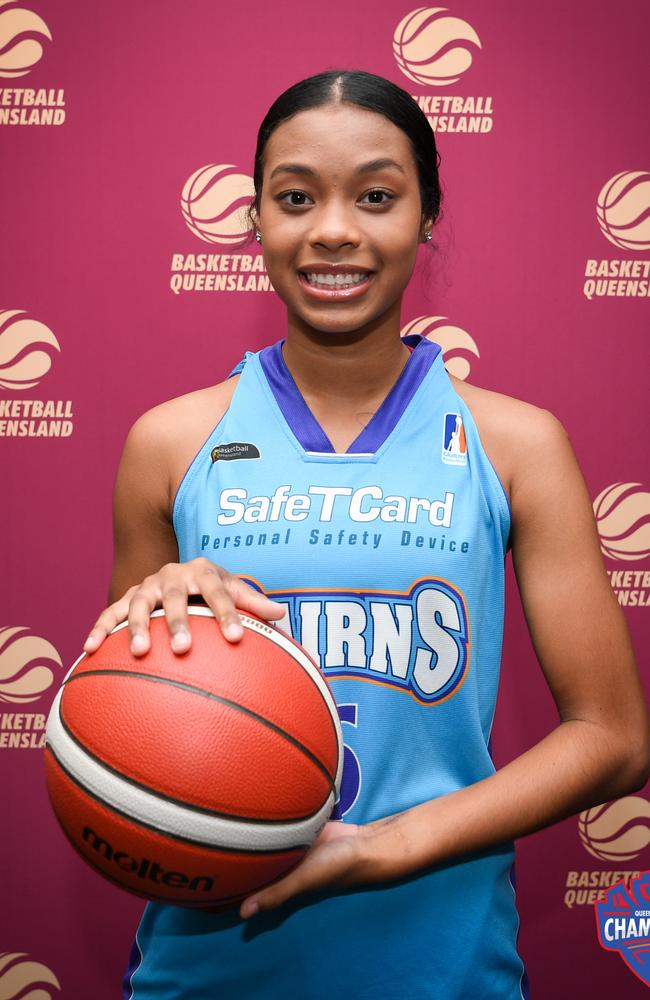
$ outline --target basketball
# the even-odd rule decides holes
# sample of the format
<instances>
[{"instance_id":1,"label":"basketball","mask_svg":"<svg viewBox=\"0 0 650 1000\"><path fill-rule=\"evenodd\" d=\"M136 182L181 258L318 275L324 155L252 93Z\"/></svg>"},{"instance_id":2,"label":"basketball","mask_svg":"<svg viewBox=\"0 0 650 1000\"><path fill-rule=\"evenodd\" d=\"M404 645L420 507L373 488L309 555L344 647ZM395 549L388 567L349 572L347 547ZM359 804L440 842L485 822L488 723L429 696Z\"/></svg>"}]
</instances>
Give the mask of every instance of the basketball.
<instances>
[{"instance_id":1,"label":"basketball","mask_svg":"<svg viewBox=\"0 0 650 1000\"><path fill-rule=\"evenodd\" d=\"M138 659L130 654L127 622L120 623L93 654L83 654L71 668L52 706L46 729L45 769L48 794L58 820L69 842L96 871L120 887L147 899L192 907L229 908L260 887L276 881L300 862L331 814L340 789L343 745L336 703L320 671L300 645L271 625L239 611L245 634L238 643L228 643L209 608L190 605L192 645L186 655L172 653L163 610L151 613L151 649Z\"/></svg>"}]
</instances>

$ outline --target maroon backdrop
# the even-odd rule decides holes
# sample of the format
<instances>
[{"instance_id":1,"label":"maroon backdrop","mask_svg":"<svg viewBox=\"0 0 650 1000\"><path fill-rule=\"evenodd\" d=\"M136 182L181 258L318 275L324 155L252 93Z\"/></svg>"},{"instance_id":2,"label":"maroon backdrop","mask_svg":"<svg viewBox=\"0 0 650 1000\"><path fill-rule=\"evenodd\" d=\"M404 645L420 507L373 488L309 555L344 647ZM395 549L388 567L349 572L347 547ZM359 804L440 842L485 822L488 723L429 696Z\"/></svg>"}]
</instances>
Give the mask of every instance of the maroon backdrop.
<instances>
[{"instance_id":1,"label":"maroon backdrop","mask_svg":"<svg viewBox=\"0 0 650 1000\"><path fill-rule=\"evenodd\" d=\"M111 492L126 431L139 413L165 399L222 379L245 349L257 349L283 335L285 308L268 285L256 242L234 250L242 233L239 210L250 193L256 129L274 96L301 78L329 68L362 68L384 75L417 97L437 132L445 199L435 255L426 247L404 300L402 327L424 331L442 343L450 370L477 383L551 409L571 436L596 507L607 567L627 618L647 685L649 668L641 656L650 626L650 472L645 442L650 225L650 174L647 102L649 9L646 0L522 3L518 0L461 0L448 8L418 8L402 2L305 4L115 1L0 0L0 224L4 260L0 278L0 433L2 453L2 612L0 616L0 769L3 790L0 997L22 997L30 984L47 996L114 998L142 903L104 882L76 857L56 825L45 795L41 749L43 724L57 686L105 601L111 561ZM521 949L537 1000L560 996L637 997L647 989L618 956L599 947L593 904L600 887L650 866L650 800L639 793L524 839L516 845ZM557 714L531 647L514 581L510 575L501 692L493 734L497 767L539 740L557 723Z\"/></svg>"}]
</instances>

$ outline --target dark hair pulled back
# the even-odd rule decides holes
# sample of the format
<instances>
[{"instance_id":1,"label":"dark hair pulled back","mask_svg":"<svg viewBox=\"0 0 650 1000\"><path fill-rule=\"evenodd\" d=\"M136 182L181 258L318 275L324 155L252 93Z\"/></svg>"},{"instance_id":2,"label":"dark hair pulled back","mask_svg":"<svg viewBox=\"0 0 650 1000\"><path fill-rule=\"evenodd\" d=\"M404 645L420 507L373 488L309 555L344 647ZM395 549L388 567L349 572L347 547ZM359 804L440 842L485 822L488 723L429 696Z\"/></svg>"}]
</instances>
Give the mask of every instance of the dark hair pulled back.
<instances>
[{"instance_id":1,"label":"dark hair pulled back","mask_svg":"<svg viewBox=\"0 0 650 1000\"><path fill-rule=\"evenodd\" d=\"M254 212L258 217L262 192L265 148L272 133L280 124L299 112L331 104L346 102L381 114L404 132L410 141L417 168L423 217L436 222L440 213L442 197L438 171L440 159L436 146L434 133L425 115L415 100L406 91L383 77L361 70L330 70L297 82L281 94L271 106L259 128L254 167L255 197L248 211L252 222Z\"/></svg>"}]
</instances>

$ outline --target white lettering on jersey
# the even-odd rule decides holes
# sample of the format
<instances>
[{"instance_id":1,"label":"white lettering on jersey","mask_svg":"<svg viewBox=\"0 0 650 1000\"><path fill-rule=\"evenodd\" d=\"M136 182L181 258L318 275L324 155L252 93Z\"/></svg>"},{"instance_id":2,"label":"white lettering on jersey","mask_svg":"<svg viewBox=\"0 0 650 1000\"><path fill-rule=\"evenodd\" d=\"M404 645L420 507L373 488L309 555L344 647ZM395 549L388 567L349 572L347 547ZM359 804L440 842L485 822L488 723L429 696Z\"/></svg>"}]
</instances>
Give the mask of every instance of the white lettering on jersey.
<instances>
[{"instance_id":1,"label":"white lettering on jersey","mask_svg":"<svg viewBox=\"0 0 650 1000\"><path fill-rule=\"evenodd\" d=\"M390 671L395 676L405 680L407 675L410 657L413 614L413 607L409 604L396 604L391 608L390 604L373 601L370 606L374 624L374 641L369 663L369 670L386 674Z\"/></svg>"},{"instance_id":2,"label":"white lettering on jersey","mask_svg":"<svg viewBox=\"0 0 650 1000\"><path fill-rule=\"evenodd\" d=\"M419 580L409 592L399 594L318 592L268 592L270 597L286 607L286 614L276 624L301 643L328 677L352 677L363 680L377 680L413 694L419 701L430 704L444 700L458 688L466 676L469 663L469 642L470 628L463 594L446 581L435 579Z\"/></svg>"},{"instance_id":3,"label":"white lettering on jersey","mask_svg":"<svg viewBox=\"0 0 650 1000\"><path fill-rule=\"evenodd\" d=\"M307 494L292 493L290 485L277 486L272 496L248 496L247 490L240 488L223 489L219 496L220 512L216 515L219 526L229 526L240 522L253 523L285 521L297 522L306 520L311 513L321 522L331 522L335 515L359 523L379 521L415 524L419 520L427 520L432 526L450 528L452 521L452 512L455 493L446 492L443 499L422 498L390 495L385 497L380 486L370 485L354 490L349 487L309 486Z\"/></svg>"},{"instance_id":4,"label":"white lettering on jersey","mask_svg":"<svg viewBox=\"0 0 650 1000\"><path fill-rule=\"evenodd\" d=\"M324 610L326 618L326 647L324 668L335 668L345 661L349 666L363 669L366 665L366 648L364 634L367 623L367 617L363 605L353 600L346 601L327 601Z\"/></svg>"},{"instance_id":5,"label":"white lettering on jersey","mask_svg":"<svg viewBox=\"0 0 650 1000\"><path fill-rule=\"evenodd\" d=\"M451 632L459 633L461 629L457 606L450 596L442 591L431 588L420 592L416 600L418 622L421 636L427 646L417 650L413 673L416 684L425 694L433 694L447 684L458 664L459 650Z\"/></svg>"},{"instance_id":6,"label":"white lettering on jersey","mask_svg":"<svg viewBox=\"0 0 650 1000\"><path fill-rule=\"evenodd\" d=\"M311 486L308 491L310 495L318 496L322 496L323 500L320 511L319 520L328 522L331 521L333 512L335 499L338 497L347 497L351 496L353 492L351 488L347 487L321 487Z\"/></svg>"}]
</instances>

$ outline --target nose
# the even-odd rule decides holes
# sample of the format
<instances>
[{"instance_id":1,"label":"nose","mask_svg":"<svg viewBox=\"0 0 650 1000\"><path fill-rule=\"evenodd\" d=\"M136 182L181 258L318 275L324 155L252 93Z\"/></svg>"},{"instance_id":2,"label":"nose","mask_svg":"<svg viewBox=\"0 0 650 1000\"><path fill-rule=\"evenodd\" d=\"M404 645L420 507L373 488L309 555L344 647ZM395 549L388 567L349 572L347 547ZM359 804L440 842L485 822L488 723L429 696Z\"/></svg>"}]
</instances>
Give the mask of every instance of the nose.
<instances>
[{"instance_id":1,"label":"nose","mask_svg":"<svg viewBox=\"0 0 650 1000\"><path fill-rule=\"evenodd\" d=\"M344 246L357 247L361 240L361 234L358 222L355 218L353 206L344 205L340 199L329 199L321 204L310 215L312 224L309 238L310 246L317 248L324 248L331 251L335 251Z\"/></svg>"}]
</instances>

